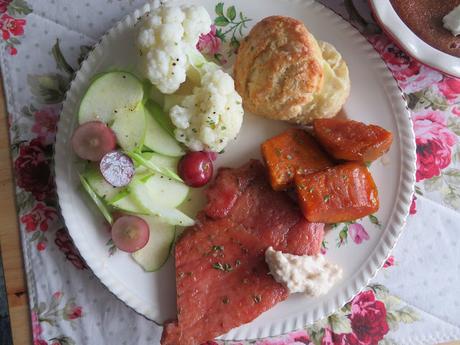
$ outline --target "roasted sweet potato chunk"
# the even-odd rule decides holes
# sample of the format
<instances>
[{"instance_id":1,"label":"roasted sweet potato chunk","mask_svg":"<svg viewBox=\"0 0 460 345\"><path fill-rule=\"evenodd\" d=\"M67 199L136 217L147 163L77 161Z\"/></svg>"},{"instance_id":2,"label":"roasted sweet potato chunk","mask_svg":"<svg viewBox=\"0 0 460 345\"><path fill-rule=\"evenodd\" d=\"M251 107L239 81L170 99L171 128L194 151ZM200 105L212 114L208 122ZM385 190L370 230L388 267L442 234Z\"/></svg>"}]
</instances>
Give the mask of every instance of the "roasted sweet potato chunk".
<instances>
[{"instance_id":1,"label":"roasted sweet potato chunk","mask_svg":"<svg viewBox=\"0 0 460 345\"><path fill-rule=\"evenodd\" d=\"M321 148L314 138L303 130L294 128L287 130L281 134L265 141L261 146L262 154L269 171L270 183L273 189L277 191L285 189L291 186L296 174L307 174L312 173L334 165L326 153Z\"/></svg>"},{"instance_id":2,"label":"roasted sweet potato chunk","mask_svg":"<svg viewBox=\"0 0 460 345\"><path fill-rule=\"evenodd\" d=\"M326 150L336 159L351 161L368 162L372 162L389 150L393 139L392 133L376 125L367 125L357 121L341 119L318 119L313 122L314 133L317 139Z\"/></svg>"},{"instance_id":3,"label":"roasted sweet potato chunk","mask_svg":"<svg viewBox=\"0 0 460 345\"><path fill-rule=\"evenodd\" d=\"M303 176L296 175L295 181L299 205L306 219L310 222L333 223L351 221L371 214L377 211L379 207L378 191L373 179L366 166L360 163L352 162L332 167L313 174Z\"/></svg>"}]
</instances>

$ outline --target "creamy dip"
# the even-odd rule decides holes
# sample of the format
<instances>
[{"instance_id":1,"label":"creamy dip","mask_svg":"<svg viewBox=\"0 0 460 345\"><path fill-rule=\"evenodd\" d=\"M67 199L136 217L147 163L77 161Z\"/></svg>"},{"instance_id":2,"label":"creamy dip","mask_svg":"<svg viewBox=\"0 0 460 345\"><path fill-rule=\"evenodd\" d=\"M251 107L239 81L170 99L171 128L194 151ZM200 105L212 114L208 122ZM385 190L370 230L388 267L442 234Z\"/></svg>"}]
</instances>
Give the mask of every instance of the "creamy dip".
<instances>
[{"instance_id":1,"label":"creamy dip","mask_svg":"<svg viewBox=\"0 0 460 345\"><path fill-rule=\"evenodd\" d=\"M451 31L454 36L460 35L460 5L456 7L443 18L443 25L446 29Z\"/></svg>"},{"instance_id":2,"label":"creamy dip","mask_svg":"<svg viewBox=\"0 0 460 345\"><path fill-rule=\"evenodd\" d=\"M270 246L265 252L265 260L269 267L270 273L276 281L286 286L290 293L304 293L310 296L319 296L327 293L331 288L342 276L342 269L337 265L329 263L323 255L309 256L306 255L302 256L287 254L275 250Z\"/></svg>"}]
</instances>

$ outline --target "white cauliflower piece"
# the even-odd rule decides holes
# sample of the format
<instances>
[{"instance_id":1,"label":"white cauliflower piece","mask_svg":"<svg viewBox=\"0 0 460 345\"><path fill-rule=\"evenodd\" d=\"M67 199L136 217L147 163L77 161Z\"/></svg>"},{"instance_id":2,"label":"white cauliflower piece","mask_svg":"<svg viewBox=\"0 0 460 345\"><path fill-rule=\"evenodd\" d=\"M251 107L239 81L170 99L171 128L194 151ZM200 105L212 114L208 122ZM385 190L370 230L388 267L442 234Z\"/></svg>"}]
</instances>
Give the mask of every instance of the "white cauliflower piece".
<instances>
[{"instance_id":1,"label":"white cauliflower piece","mask_svg":"<svg viewBox=\"0 0 460 345\"><path fill-rule=\"evenodd\" d=\"M175 136L178 141L183 143L193 151L209 150L210 151L219 152L224 149L228 142L236 137L240 130L242 123L244 114L241 97L236 91L234 87L234 82L231 76L224 72L216 65L212 63L207 63L201 69L201 85L194 88L193 94L186 96L180 104L172 107L169 114L172 121L175 127Z\"/></svg>"},{"instance_id":2,"label":"white cauliflower piece","mask_svg":"<svg viewBox=\"0 0 460 345\"><path fill-rule=\"evenodd\" d=\"M182 24L184 28L185 35L183 39L194 44L192 45L195 47L201 34L207 34L211 30L210 25L211 27L212 22L208 13L204 7L200 6L189 6L184 9L185 14L185 18Z\"/></svg>"},{"instance_id":3,"label":"white cauliflower piece","mask_svg":"<svg viewBox=\"0 0 460 345\"><path fill-rule=\"evenodd\" d=\"M153 11L141 19L141 27L138 36L138 45L144 59L144 63L147 76L151 83L155 85L160 91L166 94L174 93L186 79L186 72L190 64L188 56L188 52L196 49L196 45L201 34L205 34L209 32L211 24L210 16L204 8L200 6L187 5L172 7L163 5Z\"/></svg>"}]
</instances>

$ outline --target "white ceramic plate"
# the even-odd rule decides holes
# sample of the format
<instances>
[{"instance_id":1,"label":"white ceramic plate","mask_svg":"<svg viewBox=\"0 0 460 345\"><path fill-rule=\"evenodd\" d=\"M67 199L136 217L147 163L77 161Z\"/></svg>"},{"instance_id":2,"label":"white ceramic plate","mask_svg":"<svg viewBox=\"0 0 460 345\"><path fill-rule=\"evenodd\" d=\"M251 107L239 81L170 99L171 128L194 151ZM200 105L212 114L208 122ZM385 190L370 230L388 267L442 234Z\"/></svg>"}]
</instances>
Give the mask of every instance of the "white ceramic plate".
<instances>
[{"instance_id":1,"label":"white ceramic plate","mask_svg":"<svg viewBox=\"0 0 460 345\"><path fill-rule=\"evenodd\" d=\"M344 108L349 117L361 121L378 124L393 132L394 142L390 151L385 157L385 164L379 161L373 163L371 170L379 190L381 206L377 215L382 225L380 229L365 218L362 223L370 235L369 240L357 246L349 237L347 245L336 248L337 230L331 231L326 238L330 247L326 257L344 268L344 278L327 295L314 299L296 295L279 304L250 323L235 329L224 335L223 339L248 339L280 334L302 327L331 313L349 300L364 287L382 265L399 237L409 210L413 190L415 169L415 155L414 136L409 116L402 95L390 73L378 55L363 37L348 23L328 9L313 1L279 1L275 0L241 1L225 3L226 7L232 4L251 19L250 26L264 17L275 14L287 15L303 20L317 38L333 43L343 55L348 62L352 82L351 95ZM134 44L136 35L134 26L136 19L151 8L147 5L117 24L102 39L83 64L67 94L58 128L55 158L56 179L61 209L71 236L89 266L109 290L131 307L148 318L159 322L175 316L175 284L172 260L157 273L146 273L125 253L120 252L109 258L106 244L108 235L101 225L103 221L95 208L79 187L76 166L77 159L72 152L69 139L77 122L76 113L80 100L94 74L116 68L122 68L138 73L138 51ZM217 166L238 167L250 158L260 158L259 146L262 141L282 131L287 125L281 122L272 121L246 114L242 130L237 140L226 148L225 153L219 156ZM190 2L204 5L213 17L215 2L211 0L195 0Z\"/></svg>"},{"instance_id":2,"label":"white ceramic plate","mask_svg":"<svg viewBox=\"0 0 460 345\"><path fill-rule=\"evenodd\" d=\"M375 0L369 0L369 3L378 23L387 34L392 37L401 48L419 61L436 69L456 77L460 77L460 58L443 52L431 46L417 36L401 19L389 1Z\"/></svg>"}]
</instances>

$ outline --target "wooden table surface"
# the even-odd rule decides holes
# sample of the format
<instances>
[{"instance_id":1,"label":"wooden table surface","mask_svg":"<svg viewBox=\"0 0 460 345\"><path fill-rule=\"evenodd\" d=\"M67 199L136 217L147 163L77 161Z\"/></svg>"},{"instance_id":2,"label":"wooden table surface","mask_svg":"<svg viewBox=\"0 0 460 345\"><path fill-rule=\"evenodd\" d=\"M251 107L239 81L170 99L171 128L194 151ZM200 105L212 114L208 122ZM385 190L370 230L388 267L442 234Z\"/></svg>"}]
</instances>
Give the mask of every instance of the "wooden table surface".
<instances>
[{"instance_id":1,"label":"wooden table surface","mask_svg":"<svg viewBox=\"0 0 460 345\"><path fill-rule=\"evenodd\" d=\"M22 256L20 237L18 226L14 195L10 153L7 120L7 115L3 87L3 83L0 82L0 218L1 222L0 231L0 253L2 258L5 278L10 319L14 345L25 345L32 344L28 299Z\"/></svg>"},{"instance_id":2,"label":"wooden table surface","mask_svg":"<svg viewBox=\"0 0 460 345\"><path fill-rule=\"evenodd\" d=\"M11 326L14 345L27 345L32 344L32 338L30 322L30 317L27 288L25 280L25 273L23 263L19 229L18 226L14 195L14 188L7 121L7 115L5 99L3 89L3 83L0 82L0 218L1 222L0 231L0 253L3 263ZM456 341L443 344L441 345L460 345L460 341ZM3 79L0 73L0 81ZM89 345L100 345L98 344L86 344Z\"/></svg>"}]
</instances>

